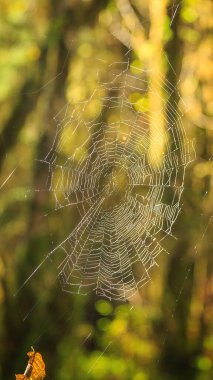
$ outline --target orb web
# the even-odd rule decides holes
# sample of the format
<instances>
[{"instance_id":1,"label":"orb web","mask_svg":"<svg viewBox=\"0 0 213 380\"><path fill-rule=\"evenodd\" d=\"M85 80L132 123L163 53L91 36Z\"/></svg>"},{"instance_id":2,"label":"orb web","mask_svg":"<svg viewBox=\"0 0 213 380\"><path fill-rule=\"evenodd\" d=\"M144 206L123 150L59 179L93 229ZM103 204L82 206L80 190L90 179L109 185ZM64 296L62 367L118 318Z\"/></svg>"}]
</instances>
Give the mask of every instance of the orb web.
<instances>
[{"instance_id":1,"label":"orb web","mask_svg":"<svg viewBox=\"0 0 213 380\"><path fill-rule=\"evenodd\" d=\"M149 72L134 68L127 62L110 65L111 80L100 81L89 99L74 105L67 105L57 119L57 130L53 144L45 158L40 161L48 167L47 190L54 195L56 210L69 206L72 217L72 206L76 206L79 214L79 220L73 230L49 255L61 250L63 256L58 267L60 281L64 290L75 293L86 294L93 291L100 296L118 300L128 299L150 279L150 270L156 263L156 258L162 251L166 251L164 244L166 237L173 237L172 227L181 209L180 201L184 186L185 169L190 160L191 144L186 136L182 122L182 115L175 102L170 102L174 89L170 83L156 76L158 87L164 90L165 98L164 105L167 114L166 121L167 136L163 157L159 165L152 165L150 157L150 120L152 119L158 129L158 116L150 113L147 106L148 92L156 91L149 79ZM99 113L92 117L91 112L94 106L100 108Z\"/></svg>"}]
</instances>

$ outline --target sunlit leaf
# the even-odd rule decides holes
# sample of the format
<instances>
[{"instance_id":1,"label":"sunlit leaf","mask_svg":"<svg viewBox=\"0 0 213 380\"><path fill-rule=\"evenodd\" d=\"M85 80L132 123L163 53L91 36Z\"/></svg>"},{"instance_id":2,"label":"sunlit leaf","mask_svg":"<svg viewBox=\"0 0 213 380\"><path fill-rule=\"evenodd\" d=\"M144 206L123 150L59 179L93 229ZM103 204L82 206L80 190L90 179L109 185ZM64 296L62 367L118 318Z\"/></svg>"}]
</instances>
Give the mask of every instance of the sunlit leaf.
<instances>
[{"instance_id":1,"label":"sunlit leaf","mask_svg":"<svg viewBox=\"0 0 213 380\"><path fill-rule=\"evenodd\" d=\"M44 379L46 375L45 368L45 364L43 360L42 356L39 352L35 352L34 350L27 353L27 354L29 358L27 366L25 370L24 374L16 374L16 380L28 380L26 379L33 380L42 380Z\"/></svg>"}]
</instances>

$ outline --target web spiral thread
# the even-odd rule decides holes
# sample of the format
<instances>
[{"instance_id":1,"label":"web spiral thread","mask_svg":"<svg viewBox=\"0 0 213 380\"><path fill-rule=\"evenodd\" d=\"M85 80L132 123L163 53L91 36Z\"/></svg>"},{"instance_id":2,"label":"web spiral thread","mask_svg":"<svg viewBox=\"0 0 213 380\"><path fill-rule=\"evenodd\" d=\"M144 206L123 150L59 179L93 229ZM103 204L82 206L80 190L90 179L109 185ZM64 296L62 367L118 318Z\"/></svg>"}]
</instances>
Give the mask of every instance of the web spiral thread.
<instances>
[{"instance_id":1,"label":"web spiral thread","mask_svg":"<svg viewBox=\"0 0 213 380\"><path fill-rule=\"evenodd\" d=\"M148 91L155 91L149 80L149 73L142 70L132 70L128 63L116 63L116 69L109 67L114 77L107 82L99 83L91 98L74 106L68 106L57 126L57 131L52 148L42 161L48 168L48 190L53 193L57 208L76 206L80 216L80 221L72 231L58 247L64 253L59 268L59 275L63 289L71 292L85 294L93 290L99 295L111 299L124 300L130 297L150 279L150 270L156 263L156 257L165 250L164 241L167 237L173 237L172 227L181 209L180 199L184 188L184 178L186 166L191 160L191 142L187 139L182 122L182 116L175 103L170 102L174 89L170 83L157 78L158 84L165 92L166 125L168 137L161 165L153 166L150 162L150 133L149 124L152 117L158 129L158 115L150 115L145 101ZM100 114L93 119L86 115L91 104L100 104ZM139 110L131 97L133 93L142 99Z\"/></svg>"}]
</instances>

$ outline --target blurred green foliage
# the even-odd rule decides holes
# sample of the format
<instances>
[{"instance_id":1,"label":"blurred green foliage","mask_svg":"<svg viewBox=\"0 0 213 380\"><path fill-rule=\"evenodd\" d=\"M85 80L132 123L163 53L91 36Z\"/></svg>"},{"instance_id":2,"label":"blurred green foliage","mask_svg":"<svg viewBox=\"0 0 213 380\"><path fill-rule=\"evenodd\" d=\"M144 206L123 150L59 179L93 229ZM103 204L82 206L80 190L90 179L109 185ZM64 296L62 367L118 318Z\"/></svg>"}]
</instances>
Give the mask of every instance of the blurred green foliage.
<instances>
[{"instance_id":1,"label":"blurred green foliage","mask_svg":"<svg viewBox=\"0 0 213 380\"><path fill-rule=\"evenodd\" d=\"M213 128L211 122L213 105L211 80L213 75L211 30L213 25L212 4L210 0L185 0L181 1L147 0L143 1L133 0L0 0L0 101L1 105L0 118L1 221L0 294L0 341L1 359L0 378L5 379L14 378L14 374L23 372L26 361L26 353L32 345L43 355L46 365L47 379L68 380L88 379L119 380L211 380L213 376L213 280L212 237L213 185ZM49 150L54 137L57 123L53 118L62 112L68 101L73 106L86 99L91 95L97 83L97 72L106 69L111 62L124 61L127 48L125 44L131 47L134 66L142 68L154 64L174 86L178 86L187 111L182 118L188 135L195 140L196 159L187 170L182 213L176 222L175 233L179 238L168 247L171 255L159 257L159 267L153 270L151 282L143 288L141 294L125 304L118 304L99 299L62 293L56 278L57 259L48 262L14 298L14 293L49 251L74 227L76 215L65 210L63 217L54 212L53 199L45 192L36 192L41 186L44 174L37 160ZM85 139L85 129L77 136L69 137L73 126L71 122L64 129L62 135L64 154ZM137 111L147 112L152 105L147 97L142 98L134 92L129 98ZM102 104L96 100L81 115L86 120L97 118ZM42 216L50 212L48 219Z\"/></svg>"}]
</instances>

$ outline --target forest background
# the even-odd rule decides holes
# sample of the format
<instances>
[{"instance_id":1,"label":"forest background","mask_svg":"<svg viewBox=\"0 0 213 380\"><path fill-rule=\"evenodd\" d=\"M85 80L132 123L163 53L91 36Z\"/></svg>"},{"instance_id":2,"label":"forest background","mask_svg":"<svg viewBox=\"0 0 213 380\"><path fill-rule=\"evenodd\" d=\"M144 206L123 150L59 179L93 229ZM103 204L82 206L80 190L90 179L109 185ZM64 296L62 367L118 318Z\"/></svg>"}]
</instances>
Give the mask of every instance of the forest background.
<instances>
[{"instance_id":1,"label":"forest background","mask_svg":"<svg viewBox=\"0 0 213 380\"><path fill-rule=\"evenodd\" d=\"M212 88L213 69L212 49L213 6L210 0L143 0L6 0L0 0L0 166L1 170L0 191L1 230L0 285L0 339L1 361L0 376L2 380L14 378L15 374L23 372L26 364L26 354L32 345L42 354L46 364L47 379L68 380L72 379L139 380L209 380L213 378L213 258L212 254L213 170L212 162L213 148L213 128L211 121L213 107ZM196 157L187 168L182 203L182 210L175 224L173 232L177 238L170 249L170 255L161 254L158 267L152 269L151 280L142 290L141 295L133 298L134 309L130 310L129 302L118 303L95 298L94 293L85 297L62 292L56 279L57 271L52 262L32 278L15 297L16 291L54 245L63 240L64 232L73 228L75 215L67 211L63 216L63 222L58 213L52 213L50 220L43 216L47 210L54 209L53 201L47 192L38 192L43 174L38 158L45 156L55 136L57 124L54 118L69 103L71 107L88 98L97 78L101 63L98 57L104 56L107 63L124 61L129 46L131 50L131 61L142 68L153 68L179 91L187 110L182 117L187 134L193 141ZM153 98L152 110L158 112L158 105ZM94 117L96 111L95 104L91 111Z\"/></svg>"}]
</instances>

